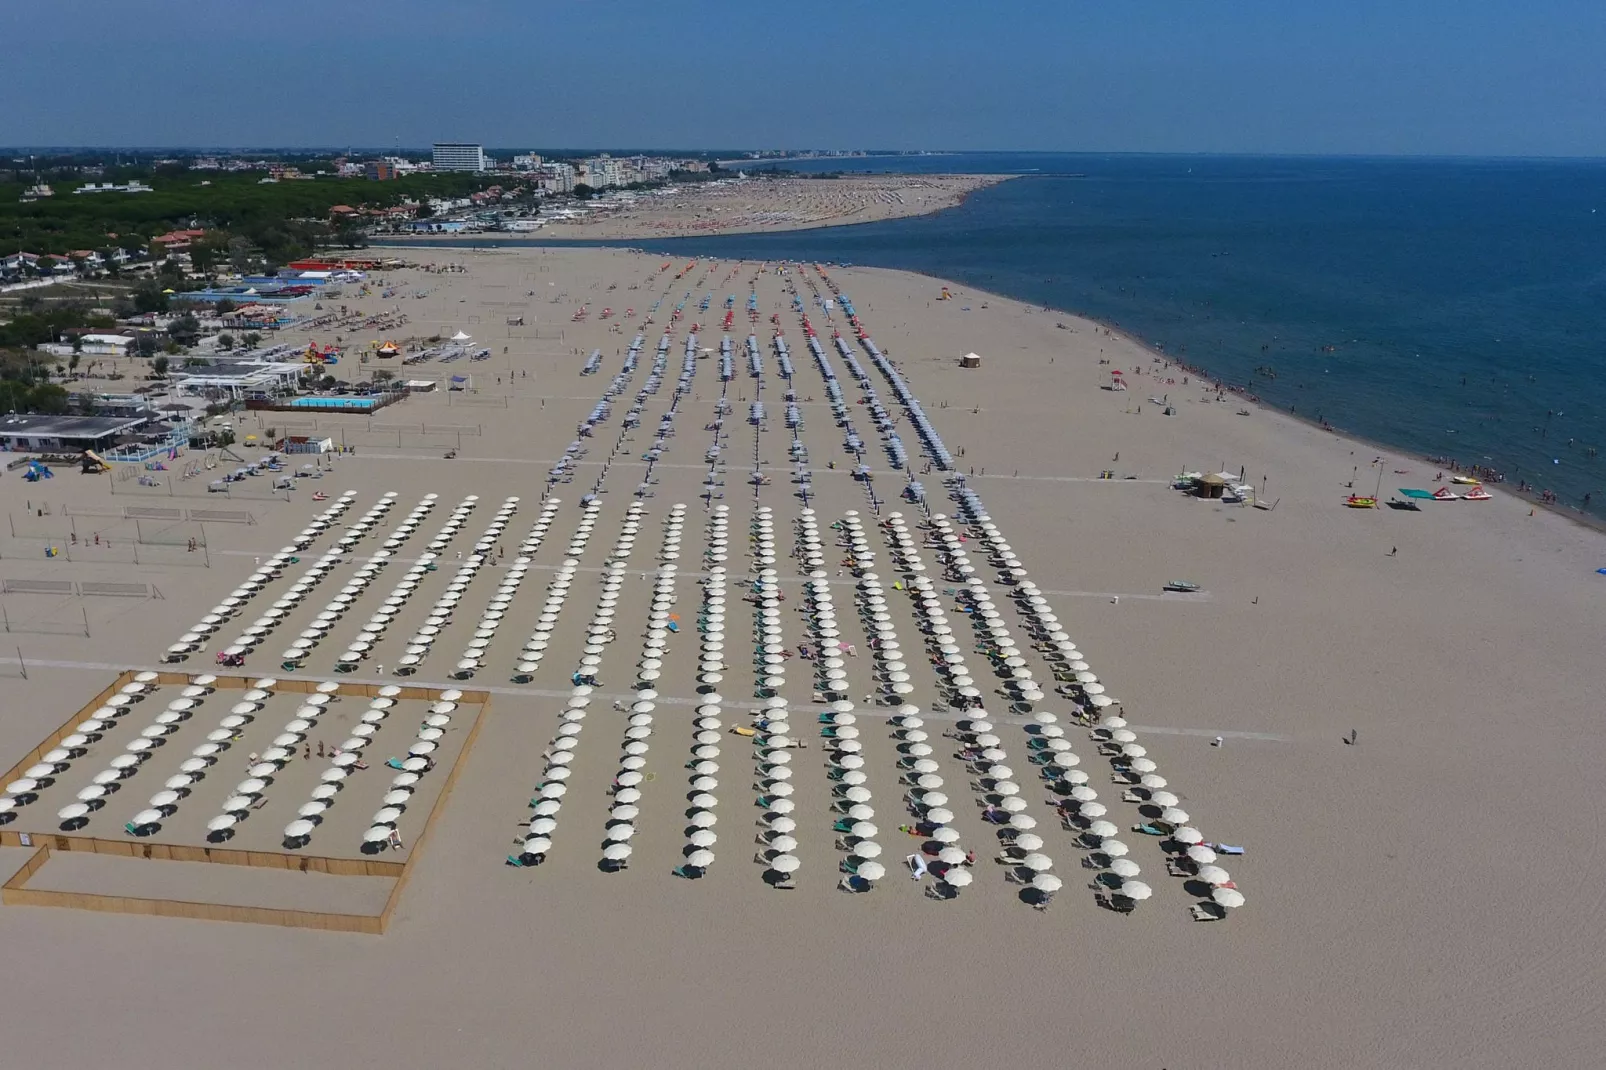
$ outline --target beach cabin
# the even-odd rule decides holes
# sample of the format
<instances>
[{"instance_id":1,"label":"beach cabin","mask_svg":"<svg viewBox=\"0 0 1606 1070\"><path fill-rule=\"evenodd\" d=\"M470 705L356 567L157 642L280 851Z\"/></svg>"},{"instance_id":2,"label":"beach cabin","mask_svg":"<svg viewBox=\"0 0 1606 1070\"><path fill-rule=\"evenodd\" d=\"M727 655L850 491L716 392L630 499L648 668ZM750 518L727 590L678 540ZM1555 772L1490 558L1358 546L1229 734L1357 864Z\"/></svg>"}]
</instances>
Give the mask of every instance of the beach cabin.
<instances>
[{"instance_id":1,"label":"beach cabin","mask_svg":"<svg viewBox=\"0 0 1606 1070\"><path fill-rule=\"evenodd\" d=\"M982 362L980 356L974 352L970 352L963 356L960 361L961 368L970 369L980 369Z\"/></svg>"}]
</instances>

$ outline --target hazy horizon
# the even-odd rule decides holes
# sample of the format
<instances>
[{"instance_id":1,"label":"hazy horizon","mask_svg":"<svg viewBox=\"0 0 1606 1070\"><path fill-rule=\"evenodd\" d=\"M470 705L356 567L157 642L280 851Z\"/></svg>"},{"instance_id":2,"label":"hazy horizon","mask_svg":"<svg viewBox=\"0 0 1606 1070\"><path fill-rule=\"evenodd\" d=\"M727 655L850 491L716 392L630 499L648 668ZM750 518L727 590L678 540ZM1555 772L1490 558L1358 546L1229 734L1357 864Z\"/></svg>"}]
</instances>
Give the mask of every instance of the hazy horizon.
<instances>
[{"instance_id":1,"label":"hazy horizon","mask_svg":"<svg viewBox=\"0 0 1606 1070\"><path fill-rule=\"evenodd\" d=\"M415 0L394 0L377 21L367 6L281 0L267 24L257 11L179 0L152 5L70 0L53 5L12 5L0 20L14 46L0 96L0 144L48 147L421 147L440 140L489 145L625 145L658 152L692 145L869 147L950 151L1589 158L1606 155L1606 130L1596 104L1606 97L1606 6L1575 0L1492 0L1472 7L1441 0L1356 0L1345 7L1253 0L1223 7L1165 0L988 11L946 0L795 12L723 0L664 5L631 0L536 9L506 0L468 0L448 8Z\"/></svg>"}]
</instances>

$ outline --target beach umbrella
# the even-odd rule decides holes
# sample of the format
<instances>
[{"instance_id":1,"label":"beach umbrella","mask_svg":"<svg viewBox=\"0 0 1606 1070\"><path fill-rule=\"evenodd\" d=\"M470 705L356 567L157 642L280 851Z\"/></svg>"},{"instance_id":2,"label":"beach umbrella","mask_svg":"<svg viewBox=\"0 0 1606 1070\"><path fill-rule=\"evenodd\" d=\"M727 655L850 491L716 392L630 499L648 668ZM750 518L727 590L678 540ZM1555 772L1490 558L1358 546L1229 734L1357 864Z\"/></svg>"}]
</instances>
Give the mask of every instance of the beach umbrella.
<instances>
[{"instance_id":1,"label":"beach umbrella","mask_svg":"<svg viewBox=\"0 0 1606 1070\"><path fill-rule=\"evenodd\" d=\"M1061 889L1063 885L1061 878L1051 873L1038 873L1031 882L1031 886L1038 891L1050 894Z\"/></svg>"},{"instance_id":2,"label":"beach umbrella","mask_svg":"<svg viewBox=\"0 0 1606 1070\"><path fill-rule=\"evenodd\" d=\"M1197 874L1198 879L1212 885L1221 885L1229 883L1231 878L1228 871L1219 866L1211 864L1200 865Z\"/></svg>"},{"instance_id":3,"label":"beach umbrella","mask_svg":"<svg viewBox=\"0 0 1606 1070\"><path fill-rule=\"evenodd\" d=\"M699 868L706 868L714 862L715 856L713 852L705 849L699 849L691 853L687 858L687 864Z\"/></svg>"},{"instance_id":4,"label":"beach umbrella","mask_svg":"<svg viewBox=\"0 0 1606 1070\"><path fill-rule=\"evenodd\" d=\"M1106 820L1094 820L1086 830L1086 834L1102 838L1117 835L1118 827Z\"/></svg>"},{"instance_id":5,"label":"beach umbrella","mask_svg":"<svg viewBox=\"0 0 1606 1070\"><path fill-rule=\"evenodd\" d=\"M1245 900L1242 894L1235 889L1218 887L1213 890L1211 894L1213 901L1224 908L1232 909L1242 906Z\"/></svg>"},{"instance_id":6,"label":"beach umbrella","mask_svg":"<svg viewBox=\"0 0 1606 1070\"><path fill-rule=\"evenodd\" d=\"M885 876L885 868L879 862L871 861L866 861L857 865L856 874L868 881L877 880Z\"/></svg>"},{"instance_id":7,"label":"beach umbrella","mask_svg":"<svg viewBox=\"0 0 1606 1070\"><path fill-rule=\"evenodd\" d=\"M1002 799L999 804L1000 808L1013 814L1023 812L1027 806L1026 802L1018 796L1010 796Z\"/></svg>"},{"instance_id":8,"label":"beach umbrella","mask_svg":"<svg viewBox=\"0 0 1606 1070\"><path fill-rule=\"evenodd\" d=\"M527 837L523 842L522 849L524 853L533 855L545 853L551 849L551 841L549 837L542 835Z\"/></svg>"},{"instance_id":9,"label":"beach umbrella","mask_svg":"<svg viewBox=\"0 0 1606 1070\"><path fill-rule=\"evenodd\" d=\"M707 829L717 823L717 817L714 813L704 810L700 810L693 813L689 819L689 824L697 828Z\"/></svg>"},{"instance_id":10,"label":"beach umbrella","mask_svg":"<svg viewBox=\"0 0 1606 1070\"><path fill-rule=\"evenodd\" d=\"M958 847L949 846L941 849L938 854L939 861L949 865L958 865L964 862L967 857L966 851Z\"/></svg>"},{"instance_id":11,"label":"beach umbrella","mask_svg":"<svg viewBox=\"0 0 1606 1070\"><path fill-rule=\"evenodd\" d=\"M1112 858L1120 858L1126 856L1129 852L1128 846L1123 842L1113 839L1105 839L1098 850L1102 853Z\"/></svg>"},{"instance_id":12,"label":"beach umbrella","mask_svg":"<svg viewBox=\"0 0 1606 1070\"><path fill-rule=\"evenodd\" d=\"M1102 817L1108 812L1106 806L1097 802L1087 802L1081 804L1079 808L1080 815L1087 818L1097 818Z\"/></svg>"},{"instance_id":13,"label":"beach umbrella","mask_svg":"<svg viewBox=\"0 0 1606 1070\"><path fill-rule=\"evenodd\" d=\"M1044 854L1033 852L1022 858L1020 864L1026 868L1038 872L1045 871L1053 867L1052 860Z\"/></svg>"},{"instance_id":14,"label":"beach umbrella","mask_svg":"<svg viewBox=\"0 0 1606 1070\"><path fill-rule=\"evenodd\" d=\"M608 827L605 834L605 839L611 842L622 842L627 841L635 835L636 831L634 825L625 822Z\"/></svg>"},{"instance_id":15,"label":"beach umbrella","mask_svg":"<svg viewBox=\"0 0 1606 1070\"><path fill-rule=\"evenodd\" d=\"M794 804L790 799L784 798L772 800L768 808L770 811L779 814L789 814L793 812L794 808Z\"/></svg>"},{"instance_id":16,"label":"beach umbrella","mask_svg":"<svg viewBox=\"0 0 1606 1070\"><path fill-rule=\"evenodd\" d=\"M954 888L962 888L967 886L972 882L973 876L970 870L962 867L956 867L946 871L940 880Z\"/></svg>"},{"instance_id":17,"label":"beach umbrella","mask_svg":"<svg viewBox=\"0 0 1606 1070\"><path fill-rule=\"evenodd\" d=\"M1178 797L1169 791L1155 791L1150 796L1148 803L1165 808L1174 807L1178 805L1179 801Z\"/></svg>"},{"instance_id":18,"label":"beach umbrella","mask_svg":"<svg viewBox=\"0 0 1606 1070\"><path fill-rule=\"evenodd\" d=\"M1140 881L1128 879L1123 881L1118 889L1118 893L1135 901L1145 900L1152 896L1152 889L1146 884Z\"/></svg>"},{"instance_id":19,"label":"beach umbrella","mask_svg":"<svg viewBox=\"0 0 1606 1070\"><path fill-rule=\"evenodd\" d=\"M951 823L955 816L950 810L940 807L932 807L927 810L925 814L926 819L936 825L946 825Z\"/></svg>"},{"instance_id":20,"label":"beach umbrella","mask_svg":"<svg viewBox=\"0 0 1606 1070\"><path fill-rule=\"evenodd\" d=\"M621 842L614 842L607 845L603 851L603 858L612 861L623 861L629 858L632 852L631 844Z\"/></svg>"},{"instance_id":21,"label":"beach umbrella","mask_svg":"<svg viewBox=\"0 0 1606 1070\"><path fill-rule=\"evenodd\" d=\"M780 854L789 853L794 850L798 845L798 841L790 835L781 834L776 836L770 841L769 846Z\"/></svg>"},{"instance_id":22,"label":"beach umbrella","mask_svg":"<svg viewBox=\"0 0 1606 1070\"><path fill-rule=\"evenodd\" d=\"M1202 844L1195 844L1187 848L1186 855L1189 859L1200 865L1214 863L1217 859L1217 853L1211 848Z\"/></svg>"},{"instance_id":23,"label":"beach umbrella","mask_svg":"<svg viewBox=\"0 0 1606 1070\"><path fill-rule=\"evenodd\" d=\"M1168 807L1161 813L1161 820L1170 824L1180 826L1185 825L1189 819L1189 814L1185 811L1175 807Z\"/></svg>"},{"instance_id":24,"label":"beach umbrella","mask_svg":"<svg viewBox=\"0 0 1606 1070\"><path fill-rule=\"evenodd\" d=\"M1152 760L1145 758L1136 758L1131 761L1130 766L1131 770L1138 773L1149 773L1154 771L1158 768Z\"/></svg>"},{"instance_id":25,"label":"beach umbrella","mask_svg":"<svg viewBox=\"0 0 1606 1070\"><path fill-rule=\"evenodd\" d=\"M769 864L771 869L784 874L795 872L800 866L800 861L795 855L781 854L770 860Z\"/></svg>"},{"instance_id":26,"label":"beach umbrella","mask_svg":"<svg viewBox=\"0 0 1606 1070\"><path fill-rule=\"evenodd\" d=\"M868 821L858 821L851 826L850 833L855 837L861 839L873 839L879 831L876 825Z\"/></svg>"},{"instance_id":27,"label":"beach umbrella","mask_svg":"<svg viewBox=\"0 0 1606 1070\"><path fill-rule=\"evenodd\" d=\"M945 825L935 828L929 837L940 843L946 844L958 842L961 838L960 834L950 826Z\"/></svg>"},{"instance_id":28,"label":"beach umbrella","mask_svg":"<svg viewBox=\"0 0 1606 1070\"><path fill-rule=\"evenodd\" d=\"M1010 827L1019 830L1029 830L1035 828L1037 824L1037 820L1029 814L1023 813L1018 813L1012 815L1008 823Z\"/></svg>"},{"instance_id":29,"label":"beach umbrella","mask_svg":"<svg viewBox=\"0 0 1606 1070\"><path fill-rule=\"evenodd\" d=\"M688 838L690 843L699 848L712 847L717 840L717 835L711 830L704 828L699 828Z\"/></svg>"},{"instance_id":30,"label":"beach umbrella","mask_svg":"<svg viewBox=\"0 0 1606 1070\"><path fill-rule=\"evenodd\" d=\"M882 852L881 845L873 841L861 841L853 846L852 854L858 857L867 859L878 857Z\"/></svg>"},{"instance_id":31,"label":"beach umbrella","mask_svg":"<svg viewBox=\"0 0 1606 1070\"><path fill-rule=\"evenodd\" d=\"M1137 739L1137 735L1128 729L1122 728L1111 732L1110 737L1115 742L1124 744L1135 743Z\"/></svg>"},{"instance_id":32,"label":"beach umbrella","mask_svg":"<svg viewBox=\"0 0 1606 1070\"><path fill-rule=\"evenodd\" d=\"M1139 865L1126 857L1119 857L1112 860L1108 868L1113 873L1123 878L1136 877L1140 871Z\"/></svg>"}]
</instances>

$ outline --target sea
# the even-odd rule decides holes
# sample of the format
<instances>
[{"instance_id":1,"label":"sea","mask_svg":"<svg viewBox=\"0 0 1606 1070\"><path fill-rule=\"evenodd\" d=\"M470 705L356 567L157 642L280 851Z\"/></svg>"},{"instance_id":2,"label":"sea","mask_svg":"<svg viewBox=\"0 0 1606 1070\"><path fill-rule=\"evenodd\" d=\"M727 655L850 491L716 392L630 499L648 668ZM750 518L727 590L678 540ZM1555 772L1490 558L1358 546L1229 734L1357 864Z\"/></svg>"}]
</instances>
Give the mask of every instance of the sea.
<instances>
[{"instance_id":1,"label":"sea","mask_svg":"<svg viewBox=\"0 0 1606 1070\"><path fill-rule=\"evenodd\" d=\"M1512 489L1521 481L1554 493L1558 505L1606 519L1606 160L1568 160L963 153L794 160L776 164L796 170L1011 174L1018 178L973 194L961 206L932 216L794 232L611 243L673 255L834 262L917 271L1101 321L1286 411L1418 455L1498 470Z\"/></svg>"}]
</instances>

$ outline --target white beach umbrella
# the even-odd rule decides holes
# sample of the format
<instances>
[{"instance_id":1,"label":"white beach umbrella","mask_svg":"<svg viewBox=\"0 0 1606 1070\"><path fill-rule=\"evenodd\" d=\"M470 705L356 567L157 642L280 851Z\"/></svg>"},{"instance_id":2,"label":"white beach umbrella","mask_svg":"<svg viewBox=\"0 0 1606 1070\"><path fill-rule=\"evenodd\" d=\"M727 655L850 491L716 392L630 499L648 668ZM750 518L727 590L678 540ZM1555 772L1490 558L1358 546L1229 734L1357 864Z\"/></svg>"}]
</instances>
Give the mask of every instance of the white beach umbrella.
<instances>
[{"instance_id":1,"label":"white beach umbrella","mask_svg":"<svg viewBox=\"0 0 1606 1070\"><path fill-rule=\"evenodd\" d=\"M1135 901L1145 900L1152 896L1152 889L1142 881L1128 879L1122 882L1118 889L1118 893Z\"/></svg>"},{"instance_id":2,"label":"white beach umbrella","mask_svg":"<svg viewBox=\"0 0 1606 1070\"><path fill-rule=\"evenodd\" d=\"M1212 900L1224 908L1234 909L1243 905L1245 901L1243 895L1235 889L1217 887L1211 893Z\"/></svg>"}]
</instances>

